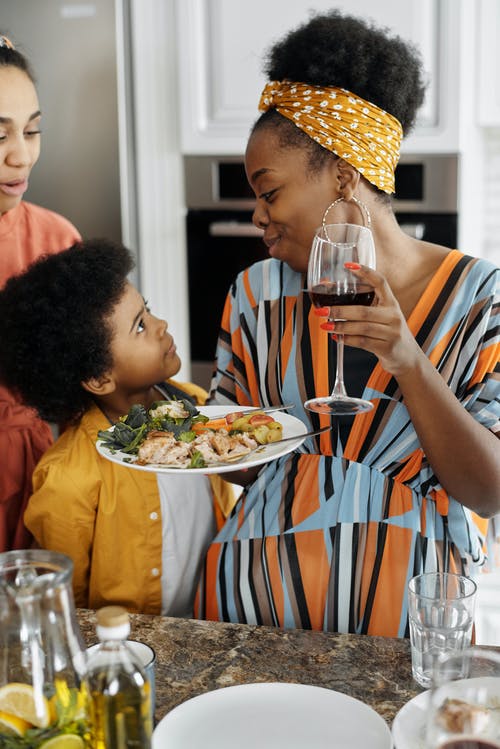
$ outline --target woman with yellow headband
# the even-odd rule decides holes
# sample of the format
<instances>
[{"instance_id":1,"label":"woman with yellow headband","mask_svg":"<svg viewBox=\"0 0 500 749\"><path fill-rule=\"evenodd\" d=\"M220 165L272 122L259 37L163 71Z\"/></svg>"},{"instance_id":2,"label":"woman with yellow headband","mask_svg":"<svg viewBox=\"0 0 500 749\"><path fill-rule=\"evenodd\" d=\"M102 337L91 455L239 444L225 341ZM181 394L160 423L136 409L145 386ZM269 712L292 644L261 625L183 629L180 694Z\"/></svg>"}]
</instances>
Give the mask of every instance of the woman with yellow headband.
<instances>
[{"instance_id":1,"label":"woman with yellow headband","mask_svg":"<svg viewBox=\"0 0 500 749\"><path fill-rule=\"evenodd\" d=\"M500 272L492 263L407 236L399 227L390 203L401 138L412 126L424 93L419 58L408 45L360 20L334 12L313 17L274 46L267 65L268 80L259 105L263 113L252 130L246 153L246 173L256 196L254 223L261 228L271 257L239 274L229 293L223 315L212 397L216 402L261 405L295 403L293 414L309 426L325 425L331 417L308 413L302 403L332 390L336 359L335 333L342 333L348 349L344 360L347 392L374 402L372 412L333 419L331 431L307 442L296 452L234 478L246 486L237 507L209 549L200 594L200 615L210 619L390 636L408 635L407 583L414 574L438 569L472 575L485 563L486 519L500 512ZM315 310L303 290L313 234L324 218L328 221L370 224L376 248L377 271L361 266L356 275L375 289L374 305Z\"/></svg>"},{"instance_id":2,"label":"woman with yellow headband","mask_svg":"<svg viewBox=\"0 0 500 749\"><path fill-rule=\"evenodd\" d=\"M55 253L73 244L80 236L75 227L63 217L47 209L22 200L28 186L30 173L40 154L41 113L32 70L26 58L6 36L0 36L0 289L10 277L19 274L41 255ZM31 477L34 468L43 453L53 441L50 425L36 417L35 412L22 406L15 393L0 385L0 552L30 546L33 538L24 526L23 513L32 490Z\"/></svg>"}]
</instances>

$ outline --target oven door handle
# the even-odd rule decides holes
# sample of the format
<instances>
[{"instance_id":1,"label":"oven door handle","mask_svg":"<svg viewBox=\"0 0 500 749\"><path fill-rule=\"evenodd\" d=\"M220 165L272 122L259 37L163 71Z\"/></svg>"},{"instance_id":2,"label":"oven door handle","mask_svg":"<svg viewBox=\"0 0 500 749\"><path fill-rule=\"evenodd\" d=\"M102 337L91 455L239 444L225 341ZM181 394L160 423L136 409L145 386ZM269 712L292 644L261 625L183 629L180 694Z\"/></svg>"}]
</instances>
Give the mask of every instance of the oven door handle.
<instances>
[{"instance_id":1,"label":"oven door handle","mask_svg":"<svg viewBox=\"0 0 500 749\"><path fill-rule=\"evenodd\" d=\"M404 222L400 224L400 228L406 233L410 236L419 240L423 238L425 231L425 224L421 222L413 223Z\"/></svg>"},{"instance_id":2,"label":"oven door handle","mask_svg":"<svg viewBox=\"0 0 500 749\"><path fill-rule=\"evenodd\" d=\"M263 231L250 222L226 221L216 221L209 224L209 235L216 237L263 237Z\"/></svg>"}]
</instances>

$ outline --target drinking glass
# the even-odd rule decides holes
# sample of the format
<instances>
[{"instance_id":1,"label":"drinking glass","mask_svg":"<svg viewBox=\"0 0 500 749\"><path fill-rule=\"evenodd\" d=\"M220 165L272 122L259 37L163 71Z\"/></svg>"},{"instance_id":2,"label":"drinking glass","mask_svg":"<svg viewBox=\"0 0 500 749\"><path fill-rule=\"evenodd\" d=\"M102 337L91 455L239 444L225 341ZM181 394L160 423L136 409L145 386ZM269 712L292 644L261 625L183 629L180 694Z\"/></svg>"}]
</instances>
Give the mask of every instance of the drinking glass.
<instances>
[{"instance_id":1,"label":"drinking glass","mask_svg":"<svg viewBox=\"0 0 500 749\"><path fill-rule=\"evenodd\" d=\"M433 682L433 674L437 659L444 654L459 654L468 648L471 642L477 586L473 580L461 575L443 572L431 572L418 575L411 579L408 586L409 620L413 677L421 687L429 687Z\"/></svg>"},{"instance_id":2,"label":"drinking glass","mask_svg":"<svg viewBox=\"0 0 500 749\"><path fill-rule=\"evenodd\" d=\"M345 267L345 262L353 262L370 267L375 269L375 249L371 230L364 226L353 224L327 224L317 229L313 242L308 266L307 289L313 305L317 307L344 305L359 305L370 306L374 300L375 294L373 287L361 282L352 271ZM371 410L374 406L370 401L348 396L343 379L343 365L344 343L342 334L337 334L337 361L335 382L332 392L329 396L310 399L303 404L308 410L323 414L340 415L354 414Z\"/></svg>"},{"instance_id":3,"label":"drinking glass","mask_svg":"<svg viewBox=\"0 0 500 749\"><path fill-rule=\"evenodd\" d=\"M500 749L500 652L476 647L455 654L442 656L435 663L426 730L426 746L430 749Z\"/></svg>"}]
</instances>

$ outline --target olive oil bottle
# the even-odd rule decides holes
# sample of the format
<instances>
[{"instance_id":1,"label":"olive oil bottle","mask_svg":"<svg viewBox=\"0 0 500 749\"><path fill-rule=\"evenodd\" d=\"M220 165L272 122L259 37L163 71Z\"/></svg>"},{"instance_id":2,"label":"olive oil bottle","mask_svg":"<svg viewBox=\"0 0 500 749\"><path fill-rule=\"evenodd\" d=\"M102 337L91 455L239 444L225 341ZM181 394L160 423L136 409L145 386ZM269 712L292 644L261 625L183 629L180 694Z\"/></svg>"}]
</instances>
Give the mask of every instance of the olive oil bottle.
<instances>
[{"instance_id":1,"label":"olive oil bottle","mask_svg":"<svg viewBox=\"0 0 500 749\"><path fill-rule=\"evenodd\" d=\"M150 685L142 665L127 644L126 640L130 632L130 625L128 613L123 607L110 606L100 609L97 613L97 635L101 644L88 658L86 682L89 704L89 718L93 749L150 749L152 728L150 708Z\"/></svg>"}]
</instances>

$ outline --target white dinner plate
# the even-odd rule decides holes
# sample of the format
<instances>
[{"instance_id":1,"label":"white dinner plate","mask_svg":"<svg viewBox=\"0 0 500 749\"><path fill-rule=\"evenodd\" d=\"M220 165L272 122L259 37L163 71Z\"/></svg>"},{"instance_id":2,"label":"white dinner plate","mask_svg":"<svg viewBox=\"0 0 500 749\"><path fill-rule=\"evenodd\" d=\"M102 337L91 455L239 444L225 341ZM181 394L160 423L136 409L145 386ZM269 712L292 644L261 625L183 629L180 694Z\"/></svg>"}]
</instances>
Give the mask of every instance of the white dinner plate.
<instances>
[{"instance_id":1,"label":"white dinner plate","mask_svg":"<svg viewBox=\"0 0 500 749\"><path fill-rule=\"evenodd\" d=\"M223 688L200 695L177 706L160 721L153 734L152 749L392 749L391 731L380 715L363 702L338 692L324 688L293 683L256 683Z\"/></svg>"},{"instance_id":2,"label":"white dinner plate","mask_svg":"<svg viewBox=\"0 0 500 749\"><path fill-rule=\"evenodd\" d=\"M392 726L392 733L395 749L425 749L425 734L426 720L428 713L430 690L427 690L419 694L403 706L395 716Z\"/></svg>"},{"instance_id":3,"label":"white dinner plate","mask_svg":"<svg viewBox=\"0 0 500 749\"><path fill-rule=\"evenodd\" d=\"M230 465L212 465L202 468L189 469L175 468L154 464L140 465L134 462L135 457L121 451L111 449L99 439L96 444L97 449L101 456L113 462L139 470L157 473L213 474L234 471L242 467L248 468L254 466L258 466L287 454L298 448L305 441L303 436L308 430L305 424L297 418L282 412L275 412L274 418L283 425L283 438L297 436L297 440L291 440L286 442L266 445L246 458L244 456L239 460L232 461ZM211 418L233 412L248 410L248 407L238 406L216 406L198 407L199 412Z\"/></svg>"},{"instance_id":4,"label":"white dinner plate","mask_svg":"<svg viewBox=\"0 0 500 749\"><path fill-rule=\"evenodd\" d=\"M402 707L395 717L392 726L392 733L395 749L426 749L425 733L426 729L426 723L429 713L431 690L426 690L412 699ZM470 679L451 681L446 687L446 697L464 699L461 689L464 684L491 688L491 678L475 677ZM500 686L500 678L494 681ZM497 698L500 704L500 689Z\"/></svg>"}]
</instances>

